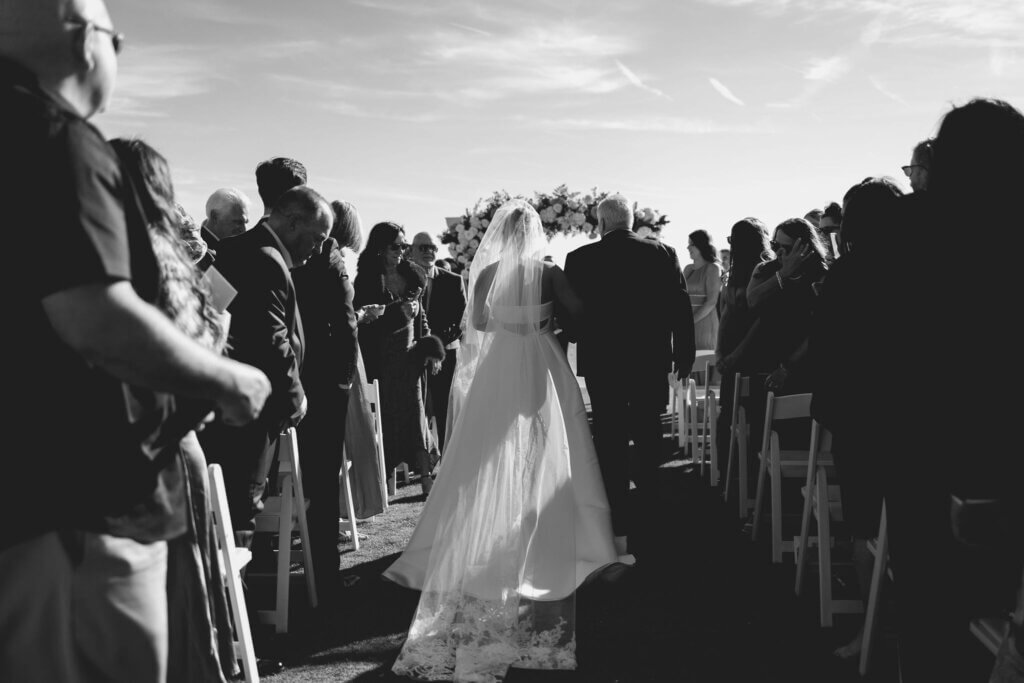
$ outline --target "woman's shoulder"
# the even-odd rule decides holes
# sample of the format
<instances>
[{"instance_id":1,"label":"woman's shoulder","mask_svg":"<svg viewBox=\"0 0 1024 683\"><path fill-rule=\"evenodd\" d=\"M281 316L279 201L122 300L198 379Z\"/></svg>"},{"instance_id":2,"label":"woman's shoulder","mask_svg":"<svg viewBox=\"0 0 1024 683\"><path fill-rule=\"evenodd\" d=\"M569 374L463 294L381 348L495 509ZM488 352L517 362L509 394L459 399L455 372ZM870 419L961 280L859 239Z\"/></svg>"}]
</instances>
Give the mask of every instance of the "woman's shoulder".
<instances>
[{"instance_id":1,"label":"woman's shoulder","mask_svg":"<svg viewBox=\"0 0 1024 683\"><path fill-rule=\"evenodd\" d=\"M684 266L682 271L685 277L692 273L695 267L693 263L689 263Z\"/></svg>"}]
</instances>

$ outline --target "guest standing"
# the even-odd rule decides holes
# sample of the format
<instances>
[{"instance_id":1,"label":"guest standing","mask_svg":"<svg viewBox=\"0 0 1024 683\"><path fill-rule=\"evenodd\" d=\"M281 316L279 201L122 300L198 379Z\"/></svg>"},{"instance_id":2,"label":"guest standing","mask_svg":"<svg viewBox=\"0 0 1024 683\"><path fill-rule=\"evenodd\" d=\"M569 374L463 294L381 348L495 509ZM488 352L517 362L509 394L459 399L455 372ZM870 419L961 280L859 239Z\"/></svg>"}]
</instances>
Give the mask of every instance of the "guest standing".
<instances>
[{"instance_id":1,"label":"guest standing","mask_svg":"<svg viewBox=\"0 0 1024 683\"><path fill-rule=\"evenodd\" d=\"M457 352L463 332L463 317L466 307L466 293L462 277L434 265L439 246L431 234L422 232L414 236L410 258L426 272L427 282L423 297L423 306L430 328L441 340L445 347L445 358L437 374L428 375L428 415L434 417L439 440L438 449L443 452L447 424L449 396L454 373Z\"/></svg>"},{"instance_id":2,"label":"guest standing","mask_svg":"<svg viewBox=\"0 0 1024 683\"><path fill-rule=\"evenodd\" d=\"M319 595L327 606L332 606L338 593L338 573L340 558L338 547L338 521L340 517L340 477L350 392L355 377L357 338L353 288L346 269L340 246L329 236L321 248L292 273L303 327L305 345L301 379L309 404L309 410L297 429L302 460L304 489L310 501L307 515L314 570ZM332 234L338 230L339 214L333 210Z\"/></svg>"},{"instance_id":3,"label":"guest standing","mask_svg":"<svg viewBox=\"0 0 1024 683\"><path fill-rule=\"evenodd\" d=\"M395 467L403 461L420 472L424 496L428 494L432 485L430 452L436 449L427 431L422 387L424 360L421 350L430 331L421 303L426 277L423 269L402 257L408 248L403 227L391 222L381 222L373 227L358 261L355 289L355 307L360 308L375 304L386 307L379 317L360 328L359 342L369 381L379 379L386 465L391 479Z\"/></svg>"},{"instance_id":4,"label":"guest standing","mask_svg":"<svg viewBox=\"0 0 1024 683\"><path fill-rule=\"evenodd\" d=\"M182 533L177 455L182 439L213 408L232 424L244 424L258 416L269 389L266 377L254 368L224 359L181 332L156 306L160 273L144 219L110 146L88 120L107 106L113 92L121 41L102 0L65 3L54 0L9 0L0 9L0 109L5 113L0 138L6 172L0 193L10 225L35 226L36 238L45 239L45 257L10 257L4 269L3 286L15 335L5 335L6 379L19 395L4 408L4 433L28 436L24 452L6 460L5 475L10 483L0 503L0 680L62 683L90 679L159 683L167 676L167 540Z\"/></svg>"},{"instance_id":5,"label":"guest standing","mask_svg":"<svg viewBox=\"0 0 1024 683\"><path fill-rule=\"evenodd\" d=\"M689 234L688 253L692 262L685 267L683 272L690 301L694 323L695 344L697 349L712 350L716 347L719 323L717 304L722 285L722 270L717 250L712 243L710 235L704 230L697 230Z\"/></svg>"}]
</instances>

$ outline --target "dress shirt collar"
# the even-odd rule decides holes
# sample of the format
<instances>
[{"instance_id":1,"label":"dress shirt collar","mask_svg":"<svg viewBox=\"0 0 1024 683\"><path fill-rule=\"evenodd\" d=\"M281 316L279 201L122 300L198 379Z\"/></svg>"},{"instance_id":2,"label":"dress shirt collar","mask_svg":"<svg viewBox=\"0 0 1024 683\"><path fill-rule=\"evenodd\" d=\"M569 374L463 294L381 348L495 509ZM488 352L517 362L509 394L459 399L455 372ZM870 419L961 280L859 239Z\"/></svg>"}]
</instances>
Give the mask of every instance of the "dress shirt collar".
<instances>
[{"instance_id":1,"label":"dress shirt collar","mask_svg":"<svg viewBox=\"0 0 1024 683\"><path fill-rule=\"evenodd\" d=\"M287 268L291 270L295 267L291 256L288 250L275 232L271 228L265 221L260 224L273 238L285 262Z\"/></svg>"}]
</instances>

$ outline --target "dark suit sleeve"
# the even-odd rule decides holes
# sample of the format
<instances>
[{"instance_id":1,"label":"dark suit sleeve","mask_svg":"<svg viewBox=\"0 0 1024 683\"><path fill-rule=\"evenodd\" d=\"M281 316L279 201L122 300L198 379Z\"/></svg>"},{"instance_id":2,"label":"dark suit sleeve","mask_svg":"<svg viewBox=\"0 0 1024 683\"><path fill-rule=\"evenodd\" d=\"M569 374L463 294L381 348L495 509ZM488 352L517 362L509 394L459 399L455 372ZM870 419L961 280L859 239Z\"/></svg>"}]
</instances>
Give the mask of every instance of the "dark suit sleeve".
<instances>
[{"instance_id":1,"label":"dark suit sleeve","mask_svg":"<svg viewBox=\"0 0 1024 683\"><path fill-rule=\"evenodd\" d=\"M567 253L565 264L564 272L569 285L577 294L583 303L582 288L583 284L581 281L582 278L575 251ZM562 334L564 338L572 342L578 342L579 340L583 321L586 314L585 302L583 308L578 314L575 319L570 319L570 325L562 325Z\"/></svg>"},{"instance_id":2,"label":"dark suit sleeve","mask_svg":"<svg viewBox=\"0 0 1024 683\"><path fill-rule=\"evenodd\" d=\"M435 280L435 285L443 284L443 290L440 288L432 294L432 306L443 303L444 307L444 314L434 332L446 346L461 338L463 332L462 323L467 303L465 288L461 276L446 274Z\"/></svg>"},{"instance_id":3,"label":"dark suit sleeve","mask_svg":"<svg viewBox=\"0 0 1024 683\"><path fill-rule=\"evenodd\" d=\"M688 374L692 368L695 358L695 334L693 316L685 281L676 252L673 248L666 246L668 254L666 291L670 293L668 302L672 327L674 371L681 374Z\"/></svg>"},{"instance_id":4,"label":"dark suit sleeve","mask_svg":"<svg viewBox=\"0 0 1024 683\"><path fill-rule=\"evenodd\" d=\"M271 396L260 418L271 429L277 429L292 415L298 411L304 398L304 392L300 381L298 360L292 347L288 322L297 312L288 310L295 302L289 276L283 265L261 251L254 260L246 286L238 287L239 293L229 308L231 315L231 358L259 367L268 377L272 388Z\"/></svg>"}]
</instances>

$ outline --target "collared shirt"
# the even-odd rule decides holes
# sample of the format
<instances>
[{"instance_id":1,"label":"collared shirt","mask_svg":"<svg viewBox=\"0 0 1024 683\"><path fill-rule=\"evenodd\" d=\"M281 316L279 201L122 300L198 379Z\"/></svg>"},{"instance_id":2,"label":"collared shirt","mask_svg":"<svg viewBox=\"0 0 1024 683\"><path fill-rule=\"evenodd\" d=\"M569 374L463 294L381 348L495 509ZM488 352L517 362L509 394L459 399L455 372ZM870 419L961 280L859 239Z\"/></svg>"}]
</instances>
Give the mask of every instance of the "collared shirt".
<instances>
[{"instance_id":1,"label":"collared shirt","mask_svg":"<svg viewBox=\"0 0 1024 683\"><path fill-rule=\"evenodd\" d=\"M266 229L273 238L279 249L285 262L286 267L290 270L294 269L295 265L289 252L274 230L270 228L269 224L264 221L260 225Z\"/></svg>"}]
</instances>

